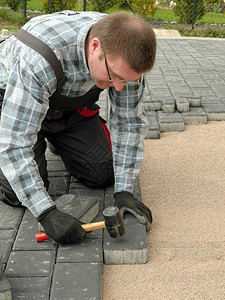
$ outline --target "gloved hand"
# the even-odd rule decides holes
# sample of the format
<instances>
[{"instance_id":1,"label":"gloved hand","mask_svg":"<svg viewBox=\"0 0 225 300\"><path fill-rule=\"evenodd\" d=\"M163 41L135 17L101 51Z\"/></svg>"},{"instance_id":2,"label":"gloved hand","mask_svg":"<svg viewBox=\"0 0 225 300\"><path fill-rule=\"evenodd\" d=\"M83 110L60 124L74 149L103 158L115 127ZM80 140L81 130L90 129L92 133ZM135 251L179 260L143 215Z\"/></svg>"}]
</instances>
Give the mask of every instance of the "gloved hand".
<instances>
[{"instance_id":1,"label":"gloved hand","mask_svg":"<svg viewBox=\"0 0 225 300\"><path fill-rule=\"evenodd\" d=\"M82 227L80 222L69 214L61 212L54 205L54 207L47 210L42 213L37 219L38 223L39 221L43 227L45 232L48 237L53 239L56 242L63 245L64 244L70 244L75 243L85 238L86 234L85 230Z\"/></svg>"},{"instance_id":2,"label":"gloved hand","mask_svg":"<svg viewBox=\"0 0 225 300\"><path fill-rule=\"evenodd\" d=\"M152 214L149 208L141 202L134 198L132 194L128 192L124 191L120 192L118 192L114 194L115 200L115 206L118 207L123 217L124 212L127 211L134 215L138 220L140 223L145 225L146 226L146 230L150 230L150 228L152 221Z\"/></svg>"}]
</instances>

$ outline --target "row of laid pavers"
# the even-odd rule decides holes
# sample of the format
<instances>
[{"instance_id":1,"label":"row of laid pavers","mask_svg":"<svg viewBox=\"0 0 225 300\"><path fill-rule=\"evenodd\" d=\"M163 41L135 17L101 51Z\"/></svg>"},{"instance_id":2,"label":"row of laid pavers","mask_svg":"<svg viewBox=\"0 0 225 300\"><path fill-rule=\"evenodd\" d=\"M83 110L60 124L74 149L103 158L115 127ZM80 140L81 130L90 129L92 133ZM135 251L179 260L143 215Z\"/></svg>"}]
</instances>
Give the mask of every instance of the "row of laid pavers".
<instances>
[{"instance_id":1,"label":"row of laid pavers","mask_svg":"<svg viewBox=\"0 0 225 300\"><path fill-rule=\"evenodd\" d=\"M225 120L225 57L224 53L225 45L225 40L210 40L166 39L158 39L158 50L155 68L146 76L146 90L144 96L144 107L149 123L148 139L156 139L160 138L160 132L171 131L184 131L185 125L194 124L205 124L209 121L218 121Z\"/></svg>"},{"instance_id":2,"label":"row of laid pavers","mask_svg":"<svg viewBox=\"0 0 225 300\"><path fill-rule=\"evenodd\" d=\"M113 240L105 229L95 230L87 234L87 238L80 243L73 245L58 245L49 240L37 244L35 236L40 230L37 222L28 210L15 208L0 203L0 240L3 249L2 266L4 287L0 291L0 300L11 300L5 290L6 284L8 288L7 292L12 294L12 299L94 299L101 299L102 291L101 280L103 263L108 264L129 264L144 263L148 261L147 241L145 227L137 222L134 217L127 215L124 219L126 235ZM55 201L58 208L71 214L84 222L97 221L103 220L102 212L105 207L113 205L113 188L90 190L69 175L59 157L48 152L48 169L50 181L50 194ZM137 198L141 201L140 183L137 181L135 188Z\"/></svg>"}]
</instances>

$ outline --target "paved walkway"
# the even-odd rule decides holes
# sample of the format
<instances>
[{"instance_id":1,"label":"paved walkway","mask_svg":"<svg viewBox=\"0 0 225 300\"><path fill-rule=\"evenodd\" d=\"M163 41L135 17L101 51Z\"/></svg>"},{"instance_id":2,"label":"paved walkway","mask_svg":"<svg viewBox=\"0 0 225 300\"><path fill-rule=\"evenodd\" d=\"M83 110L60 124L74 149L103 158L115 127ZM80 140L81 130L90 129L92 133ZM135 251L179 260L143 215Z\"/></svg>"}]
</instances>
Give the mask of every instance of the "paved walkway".
<instances>
[{"instance_id":1,"label":"paved walkway","mask_svg":"<svg viewBox=\"0 0 225 300\"><path fill-rule=\"evenodd\" d=\"M35 239L35 234L38 230L37 223L28 211L21 209L13 209L0 203L0 241L2 248L2 261L3 279L0 283L0 299L4 300L12 294L13 299L58 299L62 300L73 299L77 300L90 299L102 299L102 282L103 262L123 264L131 263L144 264L148 258L146 251L146 236L141 226L131 218L126 220L127 235L123 241L119 240L112 242L102 230L92 232L84 243L71 246L58 246L49 241L37 243ZM160 140L163 131L184 131L187 124L204 124L212 120L225 120L225 39L197 39L162 37L158 39L158 47L156 64L153 70L147 76L147 86L144 105L150 122L148 138ZM74 194L82 203L92 201L94 210L97 214L95 220L101 220L104 205L111 205L113 200L113 189L101 190L90 190L81 185L66 172L60 159L48 153L48 167L51 184L50 193L55 199L66 193ZM100 101L103 107L102 116L108 118L108 105L105 92ZM120 298L107 295L103 300L126 299L133 299L128 292ZM142 200L138 181L135 189L138 196ZM138 274L138 265L130 280L135 283L135 274ZM104 284L110 284L105 279ZM164 261L162 256L161 264Z\"/></svg>"},{"instance_id":2,"label":"paved walkway","mask_svg":"<svg viewBox=\"0 0 225 300\"><path fill-rule=\"evenodd\" d=\"M174 30L162 29L154 29L154 31L157 37L181 37L181 36L178 30Z\"/></svg>"}]
</instances>

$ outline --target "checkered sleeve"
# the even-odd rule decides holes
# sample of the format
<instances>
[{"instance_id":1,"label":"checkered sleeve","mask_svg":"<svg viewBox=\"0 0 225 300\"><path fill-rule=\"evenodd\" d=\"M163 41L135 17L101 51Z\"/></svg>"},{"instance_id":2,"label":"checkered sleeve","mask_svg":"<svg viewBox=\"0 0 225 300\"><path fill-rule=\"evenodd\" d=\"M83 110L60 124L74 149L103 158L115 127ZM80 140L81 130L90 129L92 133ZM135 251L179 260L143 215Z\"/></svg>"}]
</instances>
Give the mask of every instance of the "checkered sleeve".
<instances>
[{"instance_id":1,"label":"checkered sleeve","mask_svg":"<svg viewBox=\"0 0 225 300\"><path fill-rule=\"evenodd\" d=\"M143 141L147 133L147 121L143 113L142 102L141 101L144 89L144 78L141 85L130 85L126 84L124 88L121 92L117 92L114 88L109 88L109 94L111 106L110 109L110 130L112 143L113 159L115 178L115 192L122 191L126 191L133 192L134 183L137 176L139 174L140 168L144 158L144 150Z\"/></svg>"},{"instance_id":2,"label":"checkered sleeve","mask_svg":"<svg viewBox=\"0 0 225 300\"><path fill-rule=\"evenodd\" d=\"M20 54L15 56L15 61L8 75L8 81L3 103L1 115L0 138L0 163L2 171L6 177L21 203L26 207L36 216L48 208L54 205L54 203L48 194L43 184L43 182L39 174L37 165L34 159L34 154L32 149L36 141L37 133L40 129L41 123L45 116L48 106L48 101L49 95L56 89L56 80L46 61L32 50L32 51L25 46L22 46Z\"/></svg>"}]
</instances>

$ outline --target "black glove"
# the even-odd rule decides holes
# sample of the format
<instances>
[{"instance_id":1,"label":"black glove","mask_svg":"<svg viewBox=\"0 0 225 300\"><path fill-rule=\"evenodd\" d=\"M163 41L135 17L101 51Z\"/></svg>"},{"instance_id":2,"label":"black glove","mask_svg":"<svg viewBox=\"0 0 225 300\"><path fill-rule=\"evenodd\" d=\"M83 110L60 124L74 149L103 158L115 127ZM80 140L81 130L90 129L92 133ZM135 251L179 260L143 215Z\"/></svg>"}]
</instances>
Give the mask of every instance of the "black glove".
<instances>
[{"instance_id":1,"label":"black glove","mask_svg":"<svg viewBox=\"0 0 225 300\"><path fill-rule=\"evenodd\" d=\"M152 214L149 208L146 206L141 202L134 198L132 194L128 192L124 191L120 192L118 192L114 194L115 200L115 206L118 207L123 217L124 212L127 211L134 215L138 220L140 223L145 225L146 226L146 230L150 230L150 228L152 221Z\"/></svg>"},{"instance_id":2,"label":"black glove","mask_svg":"<svg viewBox=\"0 0 225 300\"><path fill-rule=\"evenodd\" d=\"M86 234L85 230L82 227L80 222L76 219L70 215L66 213L59 211L54 205L54 207L47 210L42 213L37 219L37 220L43 227L45 232L48 237L53 239L56 242L63 245L64 244L70 244L75 243L85 238Z\"/></svg>"}]
</instances>

